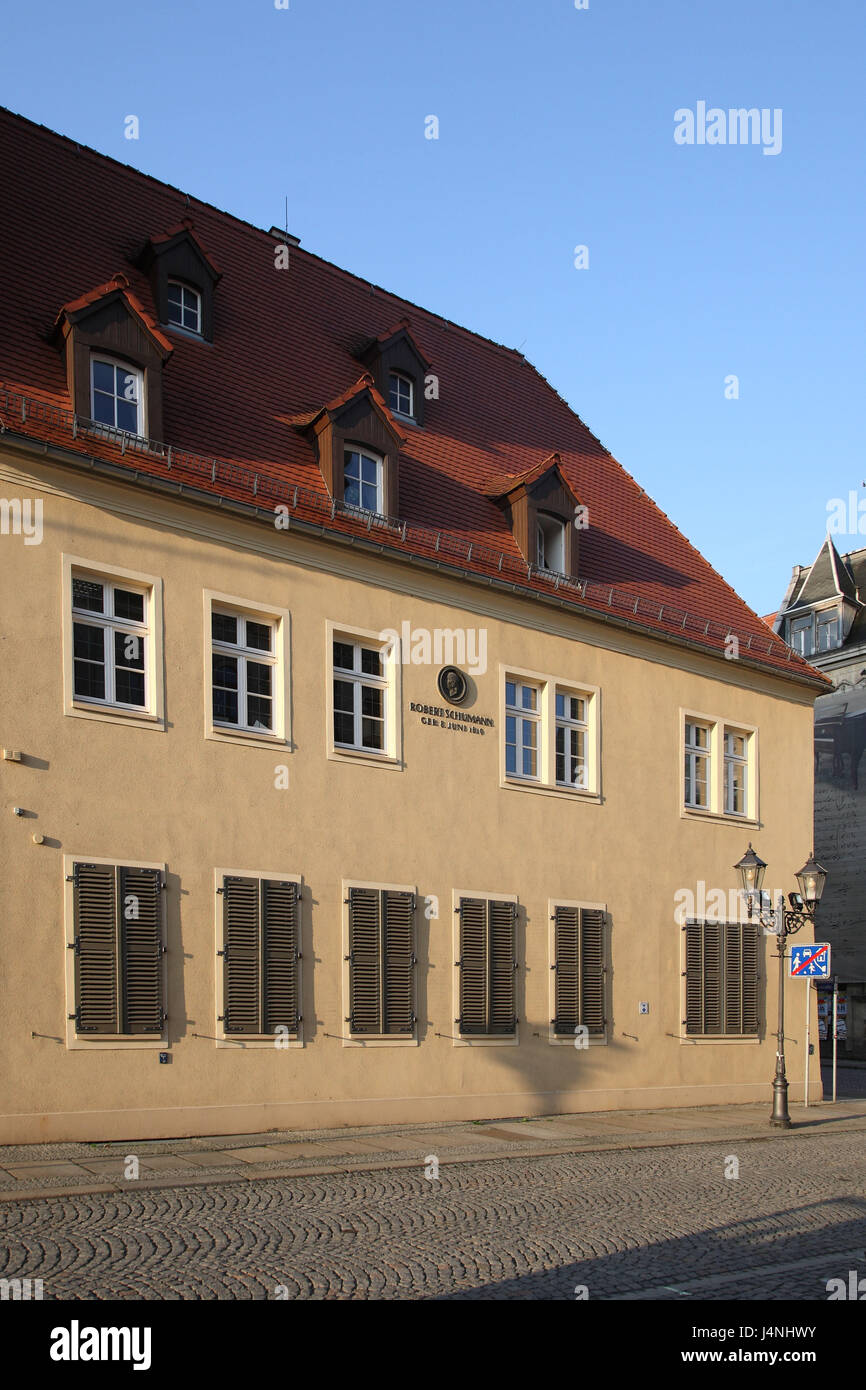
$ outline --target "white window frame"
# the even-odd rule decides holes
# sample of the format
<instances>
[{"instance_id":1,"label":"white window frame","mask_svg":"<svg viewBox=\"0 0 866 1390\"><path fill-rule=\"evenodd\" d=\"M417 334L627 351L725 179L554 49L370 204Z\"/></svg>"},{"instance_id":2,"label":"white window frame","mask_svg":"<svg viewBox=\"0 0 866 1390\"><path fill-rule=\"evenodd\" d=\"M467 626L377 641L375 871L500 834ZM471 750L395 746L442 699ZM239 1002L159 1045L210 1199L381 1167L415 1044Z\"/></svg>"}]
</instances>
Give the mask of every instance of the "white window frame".
<instances>
[{"instance_id":1,"label":"white window frame","mask_svg":"<svg viewBox=\"0 0 866 1390\"><path fill-rule=\"evenodd\" d=\"M94 351L90 356L89 370L90 406L91 421L99 428L119 436L134 437L146 437L145 380L145 373L133 364L123 359ZM115 369L124 371L127 379L133 378L137 384L136 413L136 431L129 431L118 425L96 420L95 412L95 396L94 365L98 362L108 365ZM115 393L114 400L118 399Z\"/></svg>"},{"instance_id":2,"label":"white window frame","mask_svg":"<svg viewBox=\"0 0 866 1390\"><path fill-rule=\"evenodd\" d=\"M500 702L500 787L532 793L601 802L601 735L600 688L558 674L527 670L510 664L499 663ZM510 681L533 686L539 691L538 708L538 727L537 778L508 773L506 765L506 749L507 717L510 711L506 701L506 685ZM569 786L556 781L556 693L585 700L586 786Z\"/></svg>"},{"instance_id":3,"label":"white window frame","mask_svg":"<svg viewBox=\"0 0 866 1390\"><path fill-rule=\"evenodd\" d=\"M753 825L759 821L759 740L757 727L737 720L681 707L679 711L679 761L678 770L679 790L678 795L681 817ZM688 751L685 726L690 723L708 728L708 806L702 807L687 804L685 800L685 761ZM744 814L727 811L725 736L726 731L746 738L746 810Z\"/></svg>"},{"instance_id":4,"label":"white window frame","mask_svg":"<svg viewBox=\"0 0 866 1390\"><path fill-rule=\"evenodd\" d=\"M64 715L127 723L164 730L163 623L162 580L158 577L63 553L62 558L62 637L64 680ZM75 694L74 665L74 625L78 620L111 631L127 631L144 639L145 707L140 707ZM124 588L143 594L145 622L140 624L95 613L73 611L73 578L89 579L106 587ZM111 669L106 671L106 691L114 689L113 652Z\"/></svg>"},{"instance_id":5,"label":"white window frame","mask_svg":"<svg viewBox=\"0 0 866 1390\"><path fill-rule=\"evenodd\" d=\"M303 1031L304 1023L302 958L297 961L297 987L300 1017L297 1034L291 1035L266 1034L262 1035L226 1033L222 1020L225 1013L225 981L221 958L216 955L214 1035L215 1048L233 1050L274 1050L278 1058L283 1051L303 1048L305 1044ZM294 873L230 868L215 868L214 873L215 921L215 950L218 954L225 948L225 933L223 881L225 877L238 877L259 880L275 880L282 883L292 882L298 886L298 938L302 942L304 931L304 900L302 876Z\"/></svg>"},{"instance_id":6,"label":"white window frame","mask_svg":"<svg viewBox=\"0 0 866 1390\"><path fill-rule=\"evenodd\" d=\"M207 740L237 742L270 748L281 745L289 750L292 746L291 727L290 679L291 617L289 610L206 588L203 592L204 707L204 735ZM270 654L250 649L218 645L220 651L250 659L272 658L261 663L272 664L272 731L252 729L246 726L215 722L213 715L213 682L212 659L214 648L212 633L212 617L214 610L271 626L273 633L273 649ZM241 674L239 665L239 713L241 706Z\"/></svg>"},{"instance_id":7,"label":"white window frame","mask_svg":"<svg viewBox=\"0 0 866 1390\"><path fill-rule=\"evenodd\" d=\"M683 788L684 805L689 809L711 811L713 802L712 761L713 725L703 721L686 719L684 731ZM690 740L689 729L699 730L706 734L706 742L702 744L696 740ZM706 801L703 805L695 796L696 788L701 783L705 786ZM693 799L689 800L686 793L687 770ZM698 777L699 764L703 765L704 774L703 778Z\"/></svg>"},{"instance_id":8,"label":"white window frame","mask_svg":"<svg viewBox=\"0 0 866 1390\"><path fill-rule=\"evenodd\" d=\"M167 283L166 300L166 307L167 313L166 326L198 337L202 336L202 296L199 290L183 281L176 279L169 279ZM182 318L187 306L183 296L193 296L195 301L196 317L196 328L190 328L184 323L176 323L170 318L172 306L168 300L168 293L173 287L181 290L181 303L180 310Z\"/></svg>"},{"instance_id":9,"label":"white window frame","mask_svg":"<svg viewBox=\"0 0 866 1390\"><path fill-rule=\"evenodd\" d=\"M402 721L399 716L402 697L402 670L399 658L399 644L394 644L380 634L385 628L376 631L327 620L325 626L326 656L325 743L328 760L358 763L402 769ZM382 751L336 743L334 736L334 681L338 678L378 686L383 689L384 745ZM355 647L377 648L382 654L382 677L367 676L359 671L343 673L334 666L333 648L335 642L344 642ZM359 706L355 713L356 727L361 717Z\"/></svg>"},{"instance_id":10,"label":"white window frame","mask_svg":"<svg viewBox=\"0 0 866 1390\"><path fill-rule=\"evenodd\" d=\"M737 818L746 818L748 814L750 777L749 754L750 734L731 725L725 725L723 730L724 794L723 808L726 815ZM736 767L742 767L744 772L744 811L736 811L731 807L732 794L735 790L733 772ZM739 755L728 751L728 738L743 738L745 745L745 754Z\"/></svg>"},{"instance_id":11,"label":"white window frame","mask_svg":"<svg viewBox=\"0 0 866 1390\"><path fill-rule=\"evenodd\" d=\"M404 373L392 370L389 374L389 393L388 402L391 413L402 419L415 420L415 384L413 379ZM406 412L391 404L391 384L393 380L408 386L409 396L409 408Z\"/></svg>"},{"instance_id":12,"label":"white window frame","mask_svg":"<svg viewBox=\"0 0 866 1390\"><path fill-rule=\"evenodd\" d=\"M506 695L504 737L507 769L508 739L508 720L515 720L515 738L516 760L522 761L522 756L526 747L523 737L524 725L534 730L534 742L528 746L534 750L536 773L527 773L521 770L505 773L508 777L530 782L540 782L541 775L541 690L536 682L522 679L511 681L506 677ZM530 690L536 695L534 708L525 707L520 701L520 693L524 690ZM518 703L509 705L507 692L509 683L514 685Z\"/></svg>"},{"instance_id":13,"label":"white window frame","mask_svg":"<svg viewBox=\"0 0 866 1390\"><path fill-rule=\"evenodd\" d=\"M165 1050L168 1040L168 1018L164 1023L161 1036L119 1035L112 1037L98 1035L91 1038L76 1031L75 1014L75 926L74 867L77 862L109 866L159 870L165 884L167 864L117 856L108 858L82 853L63 855L64 891L64 941L66 1000L66 1025L65 1044L67 1050L96 1051ZM169 1013L167 957L163 952L162 967L162 993L165 1011ZM162 932L165 941L166 923L165 898L168 890L164 888L160 895L162 902Z\"/></svg>"},{"instance_id":14,"label":"white window frame","mask_svg":"<svg viewBox=\"0 0 866 1390\"><path fill-rule=\"evenodd\" d=\"M814 614L809 613L803 615L791 617L789 621L789 645L801 655L807 658L815 654ZM796 639L801 635L806 638L807 642L800 643Z\"/></svg>"},{"instance_id":15,"label":"white window frame","mask_svg":"<svg viewBox=\"0 0 866 1390\"><path fill-rule=\"evenodd\" d=\"M342 953L343 959L342 982L342 1019L351 1019L351 979L349 955L350 947L349 890L353 888L402 893L411 893L416 899L416 910L414 923L416 954L418 942L418 926L417 887L410 885L367 881L354 878L344 878L342 882ZM419 1022L417 1018L412 1035L374 1034L351 1034L349 1022L343 1022L341 1032L341 1040L343 1048L419 1047ZM416 1011L418 1004L419 967L416 963L414 983Z\"/></svg>"},{"instance_id":16,"label":"white window frame","mask_svg":"<svg viewBox=\"0 0 866 1390\"><path fill-rule=\"evenodd\" d=\"M351 510L362 512L366 515L384 515L383 499L384 495L384 458L367 447L346 442L343 451L343 497L344 505ZM357 455L361 460L366 459L375 463L377 468L376 491L376 509L365 507L360 503L356 504L347 502L345 498L346 484L346 455ZM358 482L363 496L363 488L371 485Z\"/></svg>"},{"instance_id":17,"label":"white window frame","mask_svg":"<svg viewBox=\"0 0 866 1390\"><path fill-rule=\"evenodd\" d=\"M589 761L589 725L588 702L585 696L560 686L554 692L554 719L555 723L554 736L555 742L560 729L564 730L567 736L574 730L583 736L583 772L579 781L561 781L556 778L556 785L563 789L586 789ZM583 720L575 719L571 715L561 716L556 712L556 700L561 696L566 699L582 699L585 707ZM569 749L564 752L567 767L572 755ZM554 744L554 760L559 756ZM556 777L556 770L554 766L554 776Z\"/></svg>"},{"instance_id":18,"label":"white window frame","mask_svg":"<svg viewBox=\"0 0 866 1390\"><path fill-rule=\"evenodd\" d=\"M483 892L472 889L453 889L452 894L452 945L454 965L452 975L452 1017L458 1021L460 1016L460 943L460 901L466 898L487 901L498 901L510 903L519 909L519 895L502 892ZM525 986L526 963L524 958L525 948L521 953L521 940L517 917L515 921L515 956L520 968L515 973L515 1006L517 1018L514 1034L476 1035L452 1034L452 1047L463 1047L474 1048L518 1046L520 1042L520 1028L522 993L520 982L522 977ZM454 1028L460 1026L455 1021Z\"/></svg>"},{"instance_id":19,"label":"white window frame","mask_svg":"<svg viewBox=\"0 0 866 1390\"><path fill-rule=\"evenodd\" d=\"M815 616L816 628L816 638L814 650L816 655L837 650L839 646L840 620L839 610L835 606L817 611ZM822 629L826 630L832 623L834 640L831 645L822 647L821 642Z\"/></svg>"},{"instance_id":20,"label":"white window frame","mask_svg":"<svg viewBox=\"0 0 866 1390\"><path fill-rule=\"evenodd\" d=\"M536 569L553 573L565 573L566 536L566 523L560 518L547 513L539 512L536 516ZM550 564L547 557L551 550L552 540L558 550L558 565Z\"/></svg>"},{"instance_id":21,"label":"white window frame","mask_svg":"<svg viewBox=\"0 0 866 1390\"><path fill-rule=\"evenodd\" d=\"M604 975L604 1014L608 1021L612 1016L610 991L611 985L610 960L610 929L607 904L582 900L571 900L559 897L548 901L549 932L548 945L549 981L549 1012L548 1041L551 1046L575 1047L575 1038L556 1034L554 1024L556 1009L556 976L553 968L556 960L556 938L555 911L557 907L597 910L604 914L603 946L603 961L606 968ZM608 1022L604 1035L586 1035L585 1047L609 1046L610 1026Z\"/></svg>"}]
</instances>

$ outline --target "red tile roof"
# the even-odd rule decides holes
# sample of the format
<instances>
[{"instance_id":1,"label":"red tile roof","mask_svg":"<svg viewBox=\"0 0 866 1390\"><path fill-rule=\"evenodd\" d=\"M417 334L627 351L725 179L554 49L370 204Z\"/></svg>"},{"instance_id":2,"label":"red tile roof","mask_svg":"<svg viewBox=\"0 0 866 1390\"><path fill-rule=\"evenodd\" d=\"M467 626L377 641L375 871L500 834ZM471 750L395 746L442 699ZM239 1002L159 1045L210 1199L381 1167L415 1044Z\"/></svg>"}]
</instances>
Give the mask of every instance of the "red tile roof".
<instances>
[{"instance_id":1,"label":"red tile roof","mask_svg":"<svg viewBox=\"0 0 866 1390\"><path fill-rule=\"evenodd\" d=\"M487 493L493 478L532 476L557 451L563 476L589 513L589 529L581 531L580 588L562 584L559 595L583 611L603 613L722 653L727 632L738 633L742 657L817 683L825 679L771 633L520 353L502 347L360 279L292 244L288 270L275 268L275 236L0 108L0 166L4 171L0 232L7 272L0 301L0 389L0 413L8 430L35 434L84 455L129 463L129 453L97 436L73 436L64 361L50 333L62 307L88 297L122 266L130 298L158 332L150 281L137 265L149 238L174 235L186 225L223 275L214 292L213 344L167 331L172 354L163 371L164 438L172 447L170 471L165 455L134 450L137 473L161 475L242 500L256 499L293 498L293 507L339 533L371 526L333 511L305 424L361 387L358 352L406 326L439 380L439 398L425 401L425 428L400 429L404 442L399 457L401 527L375 527L380 543L549 593L552 580L528 571L500 507ZM46 403L41 415L20 407L21 397Z\"/></svg>"}]
</instances>

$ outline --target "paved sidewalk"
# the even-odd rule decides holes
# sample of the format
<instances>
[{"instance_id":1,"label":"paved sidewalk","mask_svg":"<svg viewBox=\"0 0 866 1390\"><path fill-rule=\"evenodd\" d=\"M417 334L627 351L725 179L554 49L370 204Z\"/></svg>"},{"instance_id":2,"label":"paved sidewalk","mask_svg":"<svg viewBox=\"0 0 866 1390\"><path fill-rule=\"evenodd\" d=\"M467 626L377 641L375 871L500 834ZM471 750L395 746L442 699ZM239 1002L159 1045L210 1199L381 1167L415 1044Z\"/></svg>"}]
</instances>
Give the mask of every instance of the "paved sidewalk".
<instances>
[{"instance_id":1,"label":"paved sidewalk","mask_svg":"<svg viewBox=\"0 0 866 1390\"><path fill-rule=\"evenodd\" d=\"M323 1131L270 1132L251 1135L101 1143L71 1143L0 1147L0 1201L146 1188L184 1187L270 1178L424 1167L429 1155L446 1164L531 1155L565 1154L713 1143L721 1145L787 1136L769 1125L770 1099L766 1103L662 1110L616 1111L524 1119L366 1127ZM866 1098L791 1106L792 1136L815 1137L829 1133L866 1132Z\"/></svg>"}]
</instances>

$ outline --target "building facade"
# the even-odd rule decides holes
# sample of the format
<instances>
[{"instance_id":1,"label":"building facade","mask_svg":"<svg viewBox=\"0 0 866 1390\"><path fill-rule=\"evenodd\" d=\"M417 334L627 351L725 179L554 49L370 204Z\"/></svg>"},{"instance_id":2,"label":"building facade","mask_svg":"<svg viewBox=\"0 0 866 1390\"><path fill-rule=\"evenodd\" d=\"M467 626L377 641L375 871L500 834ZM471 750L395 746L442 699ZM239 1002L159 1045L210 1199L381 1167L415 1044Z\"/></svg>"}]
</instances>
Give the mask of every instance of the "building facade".
<instances>
[{"instance_id":1,"label":"building facade","mask_svg":"<svg viewBox=\"0 0 866 1390\"><path fill-rule=\"evenodd\" d=\"M283 234L259 230L8 113L0 113L0 144L10 179L0 233L13 273L0 313L3 646L0 1033L0 1142L125 1138L768 1100L775 1060L773 944L741 915L733 867L751 839L782 884L790 882L812 845L812 703L828 682L749 611L524 358L322 262ZM789 982L793 1100L803 1089L802 983ZM60 206L66 255L52 255Z\"/></svg>"},{"instance_id":2,"label":"building facade","mask_svg":"<svg viewBox=\"0 0 866 1390\"><path fill-rule=\"evenodd\" d=\"M815 852L828 872L827 887L820 906L816 929L819 938L831 942L832 968L839 985L837 1044L840 1057L866 1059L866 767L862 761L866 742L866 547L841 554L828 534L812 566L795 566L783 603L774 620L774 630L832 680L834 688L815 702ZM830 996L821 999L820 1035L825 1056L833 1048ZM846 510L858 517L857 499L854 493Z\"/></svg>"}]
</instances>

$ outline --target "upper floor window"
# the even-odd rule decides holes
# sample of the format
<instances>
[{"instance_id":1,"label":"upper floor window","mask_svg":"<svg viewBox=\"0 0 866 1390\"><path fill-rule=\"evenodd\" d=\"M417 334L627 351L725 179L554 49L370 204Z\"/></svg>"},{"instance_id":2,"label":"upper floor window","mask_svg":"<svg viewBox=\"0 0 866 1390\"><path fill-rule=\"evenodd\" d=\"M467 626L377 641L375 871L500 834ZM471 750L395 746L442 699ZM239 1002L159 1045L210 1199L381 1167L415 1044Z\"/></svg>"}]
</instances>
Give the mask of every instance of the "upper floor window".
<instances>
[{"instance_id":1,"label":"upper floor window","mask_svg":"<svg viewBox=\"0 0 866 1390\"><path fill-rule=\"evenodd\" d=\"M564 522L558 518L539 512L536 522L536 563L539 568L561 573L565 572L566 534L566 527Z\"/></svg>"},{"instance_id":2,"label":"upper floor window","mask_svg":"<svg viewBox=\"0 0 866 1390\"><path fill-rule=\"evenodd\" d=\"M513 680L506 680L506 775L534 779L538 779L539 727L539 690L534 685Z\"/></svg>"},{"instance_id":3,"label":"upper floor window","mask_svg":"<svg viewBox=\"0 0 866 1390\"><path fill-rule=\"evenodd\" d=\"M380 648L358 641L336 638L333 643L333 697L334 743L336 747L384 753L387 747L386 710L387 677Z\"/></svg>"},{"instance_id":4,"label":"upper floor window","mask_svg":"<svg viewBox=\"0 0 866 1390\"><path fill-rule=\"evenodd\" d=\"M537 790L550 794L588 792L599 795L599 691L593 687L577 687L552 675L501 668L501 707L504 732L500 769L501 785Z\"/></svg>"},{"instance_id":5,"label":"upper floor window","mask_svg":"<svg viewBox=\"0 0 866 1390\"><path fill-rule=\"evenodd\" d=\"M382 499L383 493L382 481L383 469L382 458L355 450L346 449L344 453L344 487L343 494L344 502L348 505L379 514L383 511Z\"/></svg>"},{"instance_id":6,"label":"upper floor window","mask_svg":"<svg viewBox=\"0 0 866 1390\"><path fill-rule=\"evenodd\" d=\"M415 411L414 404L414 382L408 377L400 373L392 372L389 377L389 402L392 412L407 418L414 418Z\"/></svg>"},{"instance_id":7,"label":"upper floor window","mask_svg":"<svg viewBox=\"0 0 866 1390\"><path fill-rule=\"evenodd\" d=\"M222 611L214 607L211 617L212 639L212 701L214 725L260 733L273 733L275 729L274 707L277 658L275 648L275 624L235 612Z\"/></svg>"},{"instance_id":8,"label":"upper floor window","mask_svg":"<svg viewBox=\"0 0 866 1390\"><path fill-rule=\"evenodd\" d=\"M93 356L91 360L91 418L97 422L133 435L144 435L144 407L143 374L139 369L112 359Z\"/></svg>"},{"instance_id":9,"label":"upper floor window","mask_svg":"<svg viewBox=\"0 0 866 1390\"><path fill-rule=\"evenodd\" d=\"M201 335L201 296L199 292L180 282L169 280L167 287L167 324Z\"/></svg>"},{"instance_id":10,"label":"upper floor window","mask_svg":"<svg viewBox=\"0 0 866 1390\"><path fill-rule=\"evenodd\" d=\"M683 804L685 809L723 816L736 816L753 819L757 816L757 732L753 729L735 726L714 718L686 715L684 721L684 783Z\"/></svg>"},{"instance_id":11,"label":"upper floor window","mask_svg":"<svg viewBox=\"0 0 866 1390\"><path fill-rule=\"evenodd\" d=\"M819 652L834 649L838 644L838 617L834 609L826 612L817 613L817 648Z\"/></svg>"},{"instance_id":12,"label":"upper floor window","mask_svg":"<svg viewBox=\"0 0 866 1390\"><path fill-rule=\"evenodd\" d=\"M72 572L73 699L121 708L146 710L148 706L149 593L145 589L99 576Z\"/></svg>"}]
</instances>

